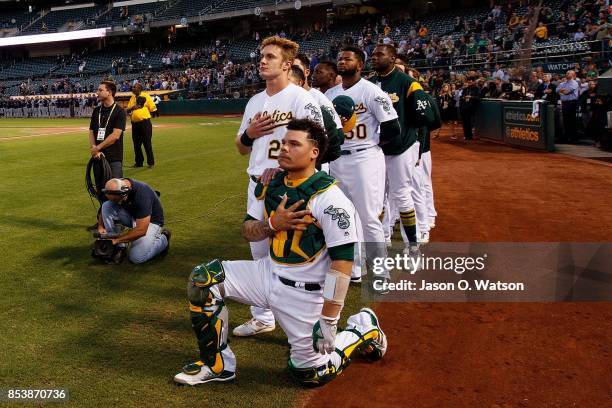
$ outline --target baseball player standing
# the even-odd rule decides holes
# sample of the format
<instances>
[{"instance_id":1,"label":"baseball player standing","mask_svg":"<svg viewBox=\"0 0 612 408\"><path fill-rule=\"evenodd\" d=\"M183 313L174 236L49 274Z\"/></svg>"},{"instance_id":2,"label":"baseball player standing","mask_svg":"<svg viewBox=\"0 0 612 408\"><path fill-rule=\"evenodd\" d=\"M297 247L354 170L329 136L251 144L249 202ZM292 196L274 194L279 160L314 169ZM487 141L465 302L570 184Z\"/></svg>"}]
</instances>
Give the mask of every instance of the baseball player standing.
<instances>
[{"instance_id":1,"label":"baseball player standing","mask_svg":"<svg viewBox=\"0 0 612 408\"><path fill-rule=\"evenodd\" d=\"M356 115L348 120L356 119L353 129L345 132L345 138L340 158L329 164L332 177L341 180L340 187L354 204L362 224L365 242L370 244L366 249L366 257L370 259L377 256L385 256L384 251L385 236L381 220L385 190L385 164L383 151L379 145L396 142L400 135L400 127L397 114L388 95L375 85L361 77L361 71L365 62L365 55L361 49L354 47L346 47L339 53L337 68L343 82L324 93L332 101L339 96L349 96L354 102Z\"/></svg>"},{"instance_id":2,"label":"baseball player standing","mask_svg":"<svg viewBox=\"0 0 612 408\"><path fill-rule=\"evenodd\" d=\"M244 155L250 154L248 171L249 179L247 209L255 199L253 192L258 181L266 170L278 167L278 157L281 147L281 141L286 131L286 125L294 118L308 118L322 125L322 114L318 104L307 91L289 82L288 73L296 57L299 47L297 43L275 36L264 39L260 47L259 75L266 81L266 89L252 97L247 104L235 142L239 152ZM247 336L275 330L274 316L270 311L251 307L253 318L233 330L235 336ZM269 243L266 238L258 242L250 241L251 252L254 260L268 257Z\"/></svg>"},{"instance_id":3,"label":"baseball player standing","mask_svg":"<svg viewBox=\"0 0 612 408\"><path fill-rule=\"evenodd\" d=\"M334 121L339 129L343 127L337 114L334 109L332 102L319 90L310 86L309 83L310 70L309 68L310 64L310 60L305 54L299 53L293 63L293 64L298 66L302 71L304 73L305 79L303 86L304 89L309 92L314 99L318 102L319 106L324 106L332 114Z\"/></svg>"},{"instance_id":4,"label":"baseball player standing","mask_svg":"<svg viewBox=\"0 0 612 408\"><path fill-rule=\"evenodd\" d=\"M345 136L342 131L343 126L332 102L320 90L310 86L308 80L310 73L309 67L311 63L310 59L304 54L298 54L293 65L299 67L304 74L303 88L307 90L319 104L323 114L328 136L328 154L332 145L341 152L341 146L344 142ZM351 278L352 282L356 283L360 283L362 278L362 260L361 247L356 245L356 251ZM360 219L357 214L356 221L357 232L361 243L363 240L363 232ZM333 121L336 129L328 129L327 122L330 116ZM325 160L321 166L321 169L329 173L329 163ZM337 76L336 68L333 64L333 79ZM340 139L333 137L332 133L341 135ZM316 68L322 64L317 64ZM339 180L341 184L343 180Z\"/></svg>"},{"instance_id":5,"label":"baseball player standing","mask_svg":"<svg viewBox=\"0 0 612 408\"><path fill-rule=\"evenodd\" d=\"M383 147L387 169L389 210L385 219L390 221L390 225L386 225L386 231L390 231L393 225L395 211L399 211L402 226L410 244L416 246L420 243L425 243L429 241L429 220L426 203L421 189L416 186L422 182L421 175L417 169L420 145L418 135L420 130L422 110L432 109L423 89L418 82L396 68L394 63L396 51L392 45L378 45L374 50L371 61L376 74L371 80L387 93L392 101L400 119L401 127L401 138L396 145L388 144ZM417 221L419 234L417 238Z\"/></svg>"},{"instance_id":6,"label":"baseball player standing","mask_svg":"<svg viewBox=\"0 0 612 408\"><path fill-rule=\"evenodd\" d=\"M322 111L325 130L328 137L328 148L326 149L325 156L329 156L329 152L331 140L333 137L338 146L333 146L339 149L344 139L341 122L331 102L319 91L313 88L307 87L307 77L305 74L304 67L309 65L307 57L299 53L289 73L289 80L296 85L302 87L310 92L320 105ZM237 336L248 336L268 331L268 328L264 328L257 331L253 330L261 327L251 320L233 330L233 334ZM254 321L266 321L269 327L275 327L274 317L271 311L252 307L252 313ZM353 263L351 278L352 282L361 282L361 271L360 262L361 258L358 244L357 246L355 259L359 261ZM360 241L362 241L362 234L361 225L356 215L355 218L355 224ZM328 160L319 160L322 171L329 173L329 167ZM254 328L251 326L255 324Z\"/></svg>"},{"instance_id":7,"label":"baseball player standing","mask_svg":"<svg viewBox=\"0 0 612 408\"><path fill-rule=\"evenodd\" d=\"M337 67L335 63L328 61L321 61L315 66L313 74L313 87L317 88L324 94L331 88L337 85L336 82L338 75Z\"/></svg>"},{"instance_id":8,"label":"baseball player standing","mask_svg":"<svg viewBox=\"0 0 612 408\"><path fill-rule=\"evenodd\" d=\"M298 54L293 64L301 69L305 77L302 87L307 91L308 91L318 104L322 111L324 111L332 117L337 129L342 129L342 124L338 115L335 111L333 104L322 92L317 89L310 86L309 84L310 68L309 70L310 60L305 54ZM329 163L323 162L321 169L329 173ZM338 141L340 145L344 142L344 136L342 140ZM328 134L328 138L334 136ZM330 144L333 141L329 140Z\"/></svg>"},{"instance_id":9,"label":"baseball player standing","mask_svg":"<svg viewBox=\"0 0 612 408\"><path fill-rule=\"evenodd\" d=\"M272 310L287 336L290 346L288 369L294 379L302 385L320 385L329 382L345 369L352 358L359 354L371 360L382 359L387 347L387 340L373 311L366 308L348 318L346 329L337 334L337 326L349 285L355 244L358 240L354 223L355 207L338 187L332 177L321 171L316 171L315 165L324 152L327 140L324 128L307 118L289 121L283 138L278 161L283 171L276 174L266 187L260 182L255 189L256 199L252 201L242 228L243 237L252 242L269 240L269 256L251 261L215 261L197 266L190 275L188 293L191 322L198 341L200 356L198 360L185 366L173 379L180 384L195 385L216 381L224 382L235 379L236 358L227 342L228 312L223 302L228 299Z\"/></svg>"}]
</instances>

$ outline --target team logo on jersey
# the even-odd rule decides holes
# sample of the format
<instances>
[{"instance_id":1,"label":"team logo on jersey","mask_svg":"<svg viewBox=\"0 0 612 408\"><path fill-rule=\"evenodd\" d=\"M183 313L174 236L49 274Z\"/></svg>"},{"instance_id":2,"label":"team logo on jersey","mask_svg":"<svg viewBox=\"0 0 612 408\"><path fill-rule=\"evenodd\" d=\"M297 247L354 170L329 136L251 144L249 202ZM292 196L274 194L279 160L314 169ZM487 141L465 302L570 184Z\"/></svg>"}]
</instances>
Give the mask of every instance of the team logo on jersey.
<instances>
[{"instance_id":1,"label":"team logo on jersey","mask_svg":"<svg viewBox=\"0 0 612 408\"><path fill-rule=\"evenodd\" d=\"M365 106L363 102L360 103L355 105L355 110L353 111L357 114L359 114L366 113L368 110L366 106Z\"/></svg>"},{"instance_id":2,"label":"team logo on jersey","mask_svg":"<svg viewBox=\"0 0 612 408\"><path fill-rule=\"evenodd\" d=\"M388 100L380 96L378 96L373 99L381 105L383 109L386 113L390 113L391 111L391 105L390 105Z\"/></svg>"},{"instance_id":3,"label":"team logo on jersey","mask_svg":"<svg viewBox=\"0 0 612 408\"><path fill-rule=\"evenodd\" d=\"M393 104L397 103L399 100L399 98L397 94L395 93L390 93L388 94Z\"/></svg>"},{"instance_id":4,"label":"team logo on jersey","mask_svg":"<svg viewBox=\"0 0 612 408\"><path fill-rule=\"evenodd\" d=\"M425 100L418 100L416 101L417 105L416 109L417 111L429 109L430 105L429 101Z\"/></svg>"},{"instance_id":5,"label":"team logo on jersey","mask_svg":"<svg viewBox=\"0 0 612 408\"><path fill-rule=\"evenodd\" d=\"M310 112L311 119L316 122L320 124L323 123L322 116L318 108L309 102L305 107L305 109L309 110Z\"/></svg>"},{"instance_id":6,"label":"team logo on jersey","mask_svg":"<svg viewBox=\"0 0 612 408\"><path fill-rule=\"evenodd\" d=\"M277 109L270 113L265 111L260 114L265 117L266 115L271 117L274 123L274 128L282 126L286 126L293 118L293 114L291 111L287 112L282 112ZM254 117L249 120L249 124L255 119Z\"/></svg>"},{"instance_id":7,"label":"team logo on jersey","mask_svg":"<svg viewBox=\"0 0 612 408\"><path fill-rule=\"evenodd\" d=\"M331 205L324 210L324 214L332 215L332 221L338 220L338 227L342 229L347 229L350 225L350 220L349 222L350 217L348 213L344 209L340 208L335 208Z\"/></svg>"}]
</instances>

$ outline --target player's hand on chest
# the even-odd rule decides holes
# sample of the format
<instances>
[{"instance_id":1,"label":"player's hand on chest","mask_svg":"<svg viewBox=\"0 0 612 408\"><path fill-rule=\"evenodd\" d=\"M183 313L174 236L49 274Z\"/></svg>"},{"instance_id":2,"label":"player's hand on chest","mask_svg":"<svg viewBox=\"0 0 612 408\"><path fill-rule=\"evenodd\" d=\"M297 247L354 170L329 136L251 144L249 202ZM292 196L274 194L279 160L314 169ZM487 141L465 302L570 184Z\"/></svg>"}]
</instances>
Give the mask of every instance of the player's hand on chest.
<instances>
[{"instance_id":1,"label":"player's hand on chest","mask_svg":"<svg viewBox=\"0 0 612 408\"><path fill-rule=\"evenodd\" d=\"M313 221L310 210L306 209L304 200L302 199L297 200L293 197L289 199L290 193L285 192L280 201L272 215L273 219L272 223L275 230L280 231L293 231L291 230L305 231Z\"/></svg>"}]
</instances>

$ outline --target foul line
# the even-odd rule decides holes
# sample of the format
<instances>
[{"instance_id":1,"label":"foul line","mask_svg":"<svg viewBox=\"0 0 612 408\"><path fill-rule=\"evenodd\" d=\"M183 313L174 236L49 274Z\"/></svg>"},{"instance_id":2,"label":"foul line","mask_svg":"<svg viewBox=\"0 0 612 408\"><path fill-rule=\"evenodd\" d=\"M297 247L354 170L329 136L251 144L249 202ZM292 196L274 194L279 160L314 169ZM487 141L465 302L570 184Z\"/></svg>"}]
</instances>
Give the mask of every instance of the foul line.
<instances>
[{"instance_id":1,"label":"foul line","mask_svg":"<svg viewBox=\"0 0 612 408\"><path fill-rule=\"evenodd\" d=\"M65 134L72 133L84 132L88 128L80 128L76 129L71 130L56 132L36 134L37 135L29 135L10 137L0 138L0 142L4 142L13 140L26 139L40 137L52 136Z\"/></svg>"}]
</instances>

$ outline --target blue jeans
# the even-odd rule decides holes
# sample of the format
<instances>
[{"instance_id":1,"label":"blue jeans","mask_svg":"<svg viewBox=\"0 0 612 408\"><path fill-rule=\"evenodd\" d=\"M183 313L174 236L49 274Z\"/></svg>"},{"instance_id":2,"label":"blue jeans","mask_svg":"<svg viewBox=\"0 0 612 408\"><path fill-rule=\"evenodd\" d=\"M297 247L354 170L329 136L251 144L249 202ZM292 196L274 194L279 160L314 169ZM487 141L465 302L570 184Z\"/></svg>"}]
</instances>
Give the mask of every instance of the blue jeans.
<instances>
[{"instance_id":1,"label":"blue jeans","mask_svg":"<svg viewBox=\"0 0 612 408\"><path fill-rule=\"evenodd\" d=\"M154 223L150 223L147 230L146 235L132 242L128 257L130 261L137 264L145 262L155 257L167 247L168 243L166 236L161 233L162 227ZM111 201L105 201L102 206L102 218L106 231L109 236L118 236L121 232L121 225L131 228L135 227L135 219L130 215L126 209ZM118 244L121 246L126 246L126 244Z\"/></svg>"}]
</instances>

